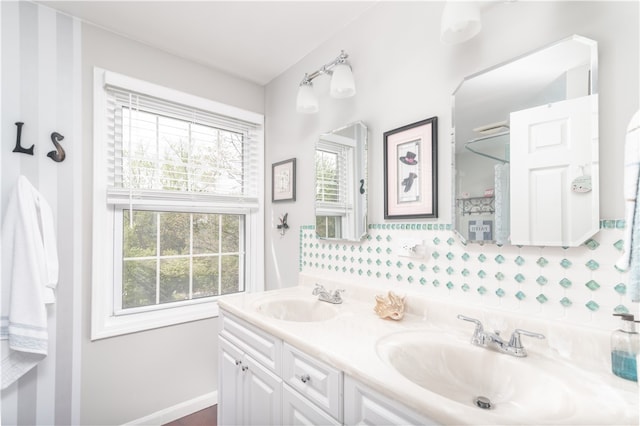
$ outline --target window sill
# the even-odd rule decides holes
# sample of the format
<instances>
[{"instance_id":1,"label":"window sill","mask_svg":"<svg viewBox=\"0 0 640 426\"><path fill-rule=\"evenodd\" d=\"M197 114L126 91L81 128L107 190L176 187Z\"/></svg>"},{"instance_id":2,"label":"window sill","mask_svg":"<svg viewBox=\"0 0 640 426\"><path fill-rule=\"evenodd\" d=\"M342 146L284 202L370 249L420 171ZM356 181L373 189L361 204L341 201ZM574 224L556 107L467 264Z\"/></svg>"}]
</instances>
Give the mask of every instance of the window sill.
<instances>
[{"instance_id":1,"label":"window sill","mask_svg":"<svg viewBox=\"0 0 640 426\"><path fill-rule=\"evenodd\" d=\"M120 315L111 315L100 318L96 318L92 321L91 340L96 340L169 326L176 325L188 322L217 317L219 310L217 300L183 306L167 308L144 312Z\"/></svg>"}]
</instances>

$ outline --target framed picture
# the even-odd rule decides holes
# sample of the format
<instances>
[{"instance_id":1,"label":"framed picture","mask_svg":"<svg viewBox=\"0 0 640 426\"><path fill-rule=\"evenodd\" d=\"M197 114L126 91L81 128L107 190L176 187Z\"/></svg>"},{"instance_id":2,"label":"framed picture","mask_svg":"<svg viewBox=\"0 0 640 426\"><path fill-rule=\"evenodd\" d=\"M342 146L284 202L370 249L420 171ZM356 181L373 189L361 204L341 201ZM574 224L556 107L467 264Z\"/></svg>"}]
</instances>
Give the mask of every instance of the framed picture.
<instances>
[{"instance_id":1,"label":"framed picture","mask_svg":"<svg viewBox=\"0 0 640 426\"><path fill-rule=\"evenodd\" d=\"M425 120L404 126L384 133L384 219L409 218L437 218L437 116Z\"/></svg>"},{"instance_id":2,"label":"framed picture","mask_svg":"<svg viewBox=\"0 0 640 426\"><path fill-rule=\"evenodd\" d=\"M272 202L285 201L295 201L296 197L296 158L291 159L272 164Z\"/></svg>"}]
</instances>

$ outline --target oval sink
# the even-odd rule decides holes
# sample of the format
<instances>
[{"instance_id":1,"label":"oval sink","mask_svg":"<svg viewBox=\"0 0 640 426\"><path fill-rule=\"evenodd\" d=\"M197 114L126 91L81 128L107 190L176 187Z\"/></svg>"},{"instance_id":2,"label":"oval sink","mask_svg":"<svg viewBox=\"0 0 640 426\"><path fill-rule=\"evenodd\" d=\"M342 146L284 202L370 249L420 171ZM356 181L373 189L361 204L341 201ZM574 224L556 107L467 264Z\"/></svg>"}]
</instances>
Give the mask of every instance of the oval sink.
<instances>
[{"instance_id":1,"label":"oval sink","mask_svg":"<svg viewBox=\"0 0 640 426\"><path fill-rule=\"evenodd\" d=\"M259 312L267 316L284 321L305 322L325 321L334 318L339 312L337 306L324 302L319 301L316 299L296 298L298 299L285 299L273 300L261 303L257 308Z\"/></svg>"},{"instance_id":2,"label":"oval sink","mask_svg":"<svg viewBox=\"0 0 640 426\"><path fill-rule=\"evenodd\" d=\"M420 332L404 332L381 339L377 346L378 356L404 377L423 388L456 402L482 410L490 410L505 420L518 423L547 422L566 420L576 414L575 389L570 388L564 380L553 372L547 372L547 366L538 359L514 357L472 345L468 342L443 334Z\"/></svg>"}]
</instances>

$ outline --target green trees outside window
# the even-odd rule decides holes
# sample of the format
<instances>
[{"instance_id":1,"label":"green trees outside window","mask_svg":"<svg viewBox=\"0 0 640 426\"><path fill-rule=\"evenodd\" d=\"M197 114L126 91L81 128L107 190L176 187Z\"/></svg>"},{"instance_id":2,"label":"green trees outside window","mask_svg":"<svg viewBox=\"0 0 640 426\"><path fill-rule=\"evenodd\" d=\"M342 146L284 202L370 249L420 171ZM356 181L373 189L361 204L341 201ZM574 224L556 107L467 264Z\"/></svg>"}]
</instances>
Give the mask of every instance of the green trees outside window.
<instances>
[{"instance_id":1,"label":"green trees outside window","mask_svg":"<svg viewBox=\"0 0 640 426\"><path fill-rule=\"evenodd\" d=\"M123 210L123 228L122 308L125 309L214 296L242 291L241 273L244 263L244 243L242 239L244 223L244 215L179 212L160 212L140 210Z\"/></svg>"}]
</instances>

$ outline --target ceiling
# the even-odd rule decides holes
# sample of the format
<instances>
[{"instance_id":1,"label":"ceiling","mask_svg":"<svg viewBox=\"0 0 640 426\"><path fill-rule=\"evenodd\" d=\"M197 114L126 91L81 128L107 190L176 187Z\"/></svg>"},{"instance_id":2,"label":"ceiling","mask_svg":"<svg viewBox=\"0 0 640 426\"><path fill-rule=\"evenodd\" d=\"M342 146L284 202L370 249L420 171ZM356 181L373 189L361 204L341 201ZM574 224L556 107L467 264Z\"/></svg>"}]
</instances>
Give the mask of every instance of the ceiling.
<instances>
[{"instance_id":1,"label":"ceiling","mask_svg":"<svg viewBox=\"0 0 640 426\"><path fill-rule=\"evenodd\" d=\"M150 1L53 1L43 0L37 2L77 17L87 22L167 52L202 64L259 84L264 85L296 63L374 5L375 1Z\"/></svg>"}]
</instances>

